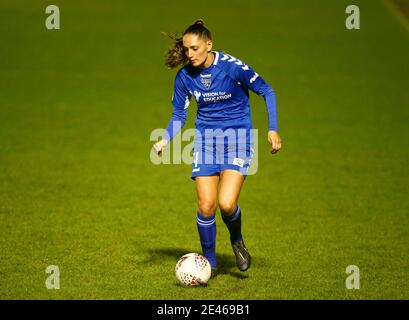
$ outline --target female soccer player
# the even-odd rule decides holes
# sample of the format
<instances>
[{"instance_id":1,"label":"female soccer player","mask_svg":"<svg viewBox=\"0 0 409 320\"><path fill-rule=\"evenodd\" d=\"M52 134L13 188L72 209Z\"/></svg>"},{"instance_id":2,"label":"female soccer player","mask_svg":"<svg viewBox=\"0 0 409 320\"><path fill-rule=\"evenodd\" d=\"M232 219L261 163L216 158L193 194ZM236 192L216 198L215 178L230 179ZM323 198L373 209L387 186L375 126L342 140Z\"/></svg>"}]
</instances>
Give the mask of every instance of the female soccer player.
<instances>
[{"instance_id":1,"label":"female soccer player","mask_svg":"<svg viewBox=\"0 0 409 320\"><path fill-rule=\"evenodd\" d=\"M173 47L168 51L166 65L171 68L183 65L176 76L172 101L173 107L173 114L163 139L157 142L153 146L157 153L161 152L184 125L190 100L194 96L198 106L194 147L192 177L195 181L198 201L197 224L203 255L209 260L214 274L218 271L216 255L216 224L215 213L219 206L222 218L230 233L230 240L239 270L245 271L250 267L251 257L244 243L241 231L241 218L242 212L238 200L253 154L253 141L248 89L264 97L268 112L269 124L268 141L271 145L271 154L276 153L281 147L281 140L277 130L276 104L274 91L254 70L241 61L228 54L212 50L212 37L202 20L198 20L186 29L182 37L176 39Z\"/></svg>"}]
</instances>

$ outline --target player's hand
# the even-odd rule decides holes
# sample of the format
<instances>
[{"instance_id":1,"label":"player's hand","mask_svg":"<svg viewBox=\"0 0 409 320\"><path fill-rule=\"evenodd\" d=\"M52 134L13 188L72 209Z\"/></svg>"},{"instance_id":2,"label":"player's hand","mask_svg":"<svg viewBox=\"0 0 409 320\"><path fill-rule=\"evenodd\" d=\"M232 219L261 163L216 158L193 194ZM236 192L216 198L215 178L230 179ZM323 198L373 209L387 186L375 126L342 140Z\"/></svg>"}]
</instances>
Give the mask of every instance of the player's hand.
<instances>
[{"instance_id":1,"label":"player's hand","mask_svg":"<svg viewBox=\"0 0 409 320\"><path fill-rule=\"evenodd\" d=\"M271 145L271 154L275 154L276 153L280 150L282 145L281 143L281 139L278 133L278 132L272 130L268 132L268 141Z\"/></svg>"},{"instance_id":2,"label":"player's hand","mask_svg":"<svg viewBox=\"0 0 409 320\"><path fill-rule=\"evenodd\" d=\"M161 155L162 152L165 147L167 146L168 142L166 139L163 139L157 142L153 145L153 148L158 155Z\"/></svg>"}]
</instances>

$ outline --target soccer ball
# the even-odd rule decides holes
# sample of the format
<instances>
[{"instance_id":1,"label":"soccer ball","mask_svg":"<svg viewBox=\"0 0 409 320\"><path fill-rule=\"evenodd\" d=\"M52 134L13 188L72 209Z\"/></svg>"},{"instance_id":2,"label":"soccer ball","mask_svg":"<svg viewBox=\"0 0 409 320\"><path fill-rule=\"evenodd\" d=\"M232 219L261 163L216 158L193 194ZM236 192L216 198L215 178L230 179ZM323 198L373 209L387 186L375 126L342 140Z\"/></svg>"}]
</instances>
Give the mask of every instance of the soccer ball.
<instances>
[{"instance_id":1,"label":"soccer ball","mask_svg":"<svg viewBox=\"0 0 409 320\"><path fill-rule=\"evenodd\" d=\"M181 257L177 263L175 269L177 279L181 282L181 284L187 287L196 286L200 284L206 284L209 280L211 276L211 266L209 261L204 256L197 253L190 253Z\"/></svg>"}]
</instances>

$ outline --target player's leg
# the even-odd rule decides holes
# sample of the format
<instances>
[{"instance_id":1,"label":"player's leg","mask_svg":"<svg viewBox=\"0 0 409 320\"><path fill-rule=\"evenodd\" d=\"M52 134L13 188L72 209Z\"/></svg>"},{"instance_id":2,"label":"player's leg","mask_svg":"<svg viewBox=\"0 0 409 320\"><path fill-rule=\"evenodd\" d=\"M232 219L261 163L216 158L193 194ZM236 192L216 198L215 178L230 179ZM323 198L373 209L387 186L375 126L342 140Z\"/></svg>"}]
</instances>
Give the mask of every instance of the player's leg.
<instances>
[{"instance_id":1,"label":"player's leg","mask_svg":"<svg viewBox=\"0 0 409 320\"><path fill-rule=\"evenodd\" d=\"M239 172L235 170L223 170L220 175L220 187L218 195L218 199L219 205L223 220L228 228L230 233L230 239L232 243L240 241L242 239L241 228L241 211L238 205L238 201L241 189L244 182L245 177Z\"/></svg>"},{"instance_id":2,"label":"player's leg","mask_svg":"<svg viewBox=\"0 0 409 320\"><path fill-rule=\"evenodd\" d=\"M239 195L245 179L245 178L240 171L228 169L222 171L220 174L220 186L218 194L218 201L224 223L225 223L230 233L230 239L233 250L236 257L236 264L241 271L245 271L250 267L251 261L251 257L244 244L241 229L242 224L241 221L241 209L238 203Z\"/></svg>"},{"instance_id":3,"label":"player's leg","mask_svg":"<svg viewBox=\"0 0 409 320\"><path fill-rule=\"evenodd\" d=\"M203 254L209 261L212 268L217 268L216 251L216 224L215 213L217 209L217 194L219 179L219 175L214 175L212 176L197 176L195 179L198 204L197 221L197 225Z\"/></svg>"}]
</instances>

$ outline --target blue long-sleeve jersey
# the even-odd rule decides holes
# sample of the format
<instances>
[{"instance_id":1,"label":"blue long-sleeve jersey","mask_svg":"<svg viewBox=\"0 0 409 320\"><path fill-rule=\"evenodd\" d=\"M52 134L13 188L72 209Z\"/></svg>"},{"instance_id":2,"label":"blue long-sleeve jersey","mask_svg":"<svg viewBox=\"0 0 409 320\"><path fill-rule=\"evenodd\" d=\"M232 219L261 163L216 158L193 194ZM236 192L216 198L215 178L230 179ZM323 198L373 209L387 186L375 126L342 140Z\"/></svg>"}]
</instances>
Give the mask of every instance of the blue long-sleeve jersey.
<instances>
[{"instance_id":1,"label":"blue long-sleeve jersey","mask_svg":"<svg viewBox=\"0 0 409 320\"><path fill-rule=\"evenodd\" d=\"M172 99L173 113L164 138L170 141L184 125L191 98L193 95L198 105L196 128L201 129L210 127L227 128L233 124L248 127L252 127L249 99L249 89L264 97L268 113L268 129L278 131L275 93L271 87L251 68L243 62L225 53L214 51L215 56L212 65L207 68L195 68L189 64L180 69L175 78L174 91Z\"/></svg>"}]
</instances>

